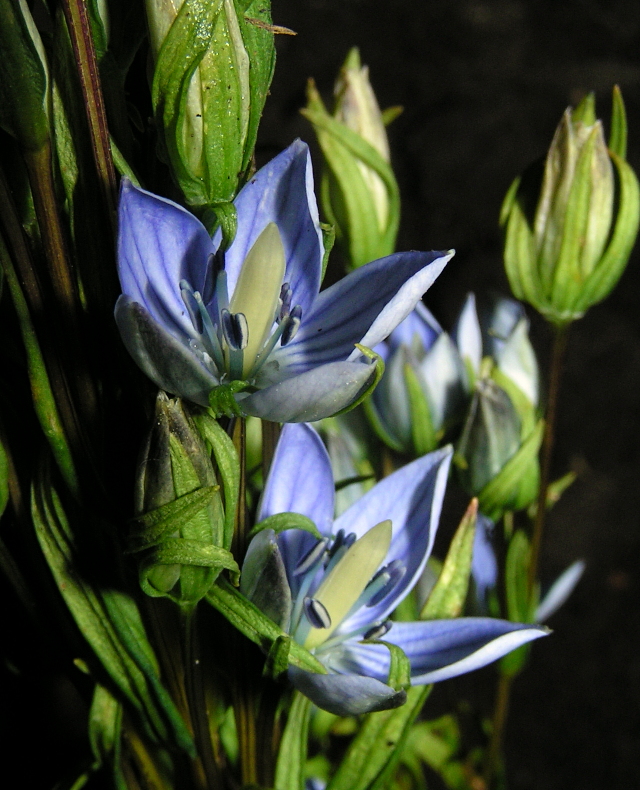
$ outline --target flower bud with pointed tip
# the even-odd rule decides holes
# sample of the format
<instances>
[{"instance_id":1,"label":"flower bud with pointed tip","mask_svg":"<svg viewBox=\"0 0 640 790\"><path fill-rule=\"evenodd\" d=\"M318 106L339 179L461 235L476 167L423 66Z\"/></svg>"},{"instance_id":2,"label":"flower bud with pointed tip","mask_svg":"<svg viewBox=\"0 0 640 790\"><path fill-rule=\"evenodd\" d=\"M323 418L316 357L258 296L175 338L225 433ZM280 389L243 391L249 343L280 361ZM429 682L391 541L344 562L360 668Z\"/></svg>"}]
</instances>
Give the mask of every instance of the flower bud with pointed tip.
<instances>
[{"instance_id":1,"label":"flower bud with pointed tip","mask_svg":"<svg viewBox=\"0 0 640 790\"><path fill-rule=\"evenodd\" d=\"M249 174L258 125L272 76L275 60L269 2L229 0L146 0L151 46L155 61L152 96L165 151L174 176L190 205L216 207L231 202Z\"/></svg>"},{"instance_id":2,"label":"flower bud with pointed tip","mask_svg":"<svg viewBox=\"0 0 640 790\"><path fill-rule=\"evenodd\" d=\"M625 267L637 233L640 214L640 199L637 179L624 158L626 123L620 91L614 91L613 129L609 149L605 140L601 122L596 120L593 97L587 97L575 111L566 110L549 149L542 173L534 166L512 185L503 204L500 221L506 230L504 254L506 270L514 295L529 302L552 323L562 326L580 318L589 307L607 296L617 282Z\"/></svg>"},{"instance_id":3,"label":"flower bud with pointed tip","mask_svg":"<svg viewBox=\"0 0 640 790\"><path fill-rule=\"evenodd\" d=\"M219 573L218 568L210 563L207 554L211 547L221 547L223 538L223 509L210 456L181 399L169 399L162 390L157 396L154 423L144 446L136 483L134 504L138 522L144 528L132 536L132 552L143 552L140 567L141 587L153 597L166 596L181 604L191 605L204 596ZM187 513L163 514L161 509L199 491L210 491L210 495ZM203 558L196 556L200 548Z\"/></svg>"},{"instance_id":4,"label":"flower bud with pointed tip","mask_svg":"<svg viewBox=\"0 0 640 790\"><path fill-rule=\"evenodd\" d=\"M344 248L352 268L356 268L370 261L393 252L399 223L399 201L398 188L390 164L390 155L384 119L369 80L368 67L362 66L358 50L354 48L350 51L337 79L334 90L336 101L333 116L328 113L312 81L308 85L308 105L302 112L313 125L324 156L326 169L323 177L321 197L324 213L336 229L337 238ZM389 114L390 119L398 114L395 108Z\"/></svg>"}]
</instances>

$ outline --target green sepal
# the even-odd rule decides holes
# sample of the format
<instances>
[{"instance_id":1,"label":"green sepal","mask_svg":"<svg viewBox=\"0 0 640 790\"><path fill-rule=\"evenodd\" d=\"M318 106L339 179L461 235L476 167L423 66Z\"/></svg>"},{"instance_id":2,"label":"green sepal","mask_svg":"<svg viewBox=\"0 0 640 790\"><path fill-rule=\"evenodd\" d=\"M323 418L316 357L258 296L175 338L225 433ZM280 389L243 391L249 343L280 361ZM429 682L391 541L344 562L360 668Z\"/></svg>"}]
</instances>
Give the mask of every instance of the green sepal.
<instances>
[{"instance_id":1,"label":"green sepal","mask_svg":"<svg viewBox=\"0 0 640 790\"><path fill-rule=\"evenodd\" d=\"M307 531L320 541L323 537L312 520L302 514L290 512L285 512L269 516L259 523L249 532L248 537L250 539L260 532L266 529L271 529L277 534L283 531L291 529L299 529Z\"/></svg>"},{"instance_id":2,"label":"green sepal","mask_svg":"<svg viewBox=\"0 0 640 790\"><path fill-rule=\"evenodd\" d=\"M557 503L564 493L573 483L577 478L577 474L571 471L548 484L546 502L546 508L549 510ZM526 513L533 522L535 515L537 511L537 502L535 499L530 505Z\"/></svg>"},{"instance_id":3,"label":"green sepal","mask_svg":"<svg viewBox=\"0 0 640 790\"><path fill-rule=\"evenodd\" d=\"M110 145L111 153L114 165L117 171L120 176L128 178L135 187L142 188L141 183L135 172L128 162L123 154L120 150L112 136L110 136Z\"/></svg>"},{"instance_id":4,"label":"green sepal","mask_svg":"<svg viewBox=\"0 0 640 790\"><path fill-rule=\"evenodd\" d=\"M0 50L2 54L0 61L0 126L19 142L24 148L34 151L39 150L49 139L49 121L47 112L49 85L46 58L40 37L26 3L19 0L4 0L0 5Z\"/></svg>"},{"instance_id":5,"label":"green sepal","mask_svg":"<svg viewBox=\"0 0 640 790\"><path fill-rule=\"evenodd\" d=\"M170 533L177 532L184 526L198 513L209 505L215 493L220 490L220 485L199 488L132 520L140 525L140 529L131 533L128 538L131 546L126 553L135 553L152 547L158 544Z\"/></svg>"},{"instance_id":6,"label":"green sepal","mask_svg":"<svg viewBox=\"0 0 640 790\"><path fill-rule=\"evenodd\" d=\"M382 645L388 649L390 656L390 662L387 683L390 687L397 691L406 690L411 686L411 667L410 662L405 653L398 645L379 639L372 639L368 640L363 640L362 644L378 644Z\"/></svg>"},{"instance_id":7,"label":"green sepal","mask_svg":"<svg viewBox=\"0 0 640 790\"><path fill-rule=\"evenodd\" d=\"M335 243L336 236L336 232L334 224L329 224L320 222L320 229L322 233L323 249L323 254L321 268L321 275L320 282L323 282L329 259L329 257Z\"/></svg>"},{"instance_id":8,"label":"green sepal","mask_svg":"<svg viewBox=\"0 0 640 790\"><path fill-rule=\"evenodd\" d=\"M572 121L574 125L580 123L587 127L592 126L597 122L596 114L595 95L593 92L589 92L582 99L572 112Z\"/></svg>"},{"instance_id":9,"label":"green sepal","mask_svg":"<svg viewBox=\"0 0 640 790\"><path fill-rule=\"evenodd\" d=\"M540 420L521 445L517 452L508 460L497 475L485 485L478 495L480 510L488 517L495 521L499 519L504 510L510 509L510 504L513 498L518 496L518 488L524 476L532 473L531 466L536 459L542 441L544 426L544 421Z\"/></svg>"},{"instance_id":10,"label":"green sepal","mask_svg":"<svg viewBox=\"0 0 640 790\"><path fill-rule=\"evenodd\" d=\"M505 590L507 610L507 614L510 621L528 623L533 622L535 609L535 602L530 595L528 585L528 576L531 550L528 538L523 530L516 530L511 539L508 547L505 566Z\"/></svg>"},{"instance_id":11,"label":"green sepal","mask_svg":"<svg viewBox=\"0 0 640 790\"><path fill-rule=\"evenodd\" d=\"M327 111L314 84L310 80L307 90L308 106L300 111L313 125L330 171L321 184L322 203L328 218L335 225L338 236L348 240L351 266L354 268L393 252L398 229L400 213L400 199L398 186L391 167L375 148L350 129L331 116ZM377 227L376 212L372 197L358 167L359 162L373 170L383 182L386 188L389 201L387 226L381 232ZM339 201L347 218L348 229L341 227L330 204L335 200ZM376 231L373 235L367 230L371 222L376 222Z\"/></svg>"},{"instance_id":12,"label":"green sepal","mask_svg":"<svg viewBox=\"0 0 640 790\"><path fill-rule=\"evenodd\" d=\"M355 408L359 405L367 400L381 379L384 373L385 365L382 357L372 350L358 343L354 343L355 346L367 359L372 360L375 367L375 374L353 403L331 416L336 416L347 413Z\"/></svg>"},{"instance_id":13,"label":"green sepal","mask_svg":"<svg viewBox=\"0 0 640 790\"><path fill-rule=\"evenodd\" d=\"M368 398L363 403L363 409L372 428L377 437L386 445L391 449L397 452L402 452L406 450L402 443L398 441L388 432L379 416L375 405L372 398Z\"/></svg>"},{"instance_id":14,"label":"green sepal","mask_svg":"<svg viewBox=\"0 0 640 790\"><path fill-rule=\"evenodd\" d=\"M471 568L478 505L478 499L472 499L456 531L452 540L439 576L420 613L420 619L425 620L453 618L460 616L467 595Z\"/></svg>"},{"instance_id":15,"label":"green sepal","mask_svg":"<svg viewBox=\"0 0 640 790\"><path fill-rule=\"evenodd\" d=\"M135 601L124 593L95 588L78 572L72 535L66 516L56 492L41 480L32 489L31 510L37 537L56 584L79 629L115 688L130 707L130 711L139 718L147 737L154 743L175 743L190 754L195 756L192 738L169 695L160 681L158 663L149 642ZM91 666L92 673L100 669L97 663Z\"/></svg>"},{"instance_id":16,"label":"green sepal","mask_svg":"<svg viewBox=\"0 0 640 790\"><path fill-rule=\"evenodd\" d=\"M640 189L637 178L632 168L614 152L609 152L617 174L619 191L617 215L610 241L596 266L583 283L573 308L576 317L580 317L589 307L605 298L616 285L626 266L637 236L640 219Z\"/></svg>"},{"instance_id":17,"label":"green sepal","mask_svg":"<svg viewBox=\"0 0 640 790\"><path fill-rule=\"evenodd\" d=\"M438 443L436 432L432 422L429 404L426 394L413 367L409 361L404 364L404 379L407 390L410 410L413 448L416 457L423 456L436 448Z\"/></svg>"},{"instance_id":18,"label":"green sepal","mask_svg":"<svg viewBox=\"0 0 640 790\"><path fill-rule=\"evenodd\" d=\"M271 649L271 645L280 637L288 636L280 627L267 617L255 606L237 590L224 579L220 578L207 594L206 600L224 616L235 627L245 636L260 647L266 654ZM290 645L289 664L311 672L326 674L327 670L312 654L293 640Z\"/></svg>"},{"instance_id":19,"label":"green sepal","mask_svg":"<svg viewBox=\"0 0 640 790\"><path fill-rule=\"evenodd\" d=\"M389 787L408 735L433 686L416 686L408 689L406 703L400 708L368 714L360 730L351 743L335 774L327 786L327 790L382 790Z\"/></svg>"},{"instance_id":20,"label":"green sepal","mask_svg":"<svg viewBox=\"0 0 640 790\"><path fill-rule=\"evenodd\" d=\"M528 576L531 552L528 538L522 530L516 530L509 543L505 565L505 593L508 619L514 622L530 623L534 621L538 595L536 590L531 596L528 585ZM524 645L505 656L500 660L499 667L502 674L511 677L517 675L523 668L526 663L529 653L529 645Z\"/></svg>"},{"instance_id":21,"label":"green sepal","mask_svg":"<svg viewBox=\"0 0 640 790\"><path fill-rule=\"evenodd\" d=\"M288 712L287 721L280 744L276 766L274 786L274 790L304 790L305 784L305 770L309 727L312 704L308 698L296 691Z\"/></svg>"},{"instance_id":22,"label":"green sepal","mask_svg":"<svg viewBox=\"0 0 640 790\"><path fill-rule=\"evenodd\" d=\"M381 111L381 118L383 123L385 127L388 126L404 112L404 107L400 105L395 105L385 109Z\"/></svg>"},{"instance_id":23,"label":"green sepal","mask_svg":"<svg viewBox=\"0 0 640 790\"><path fill-rule=\"evenodd\" d=\"M625 107L621 91L618 85L615 85L612 94L612 105L611 126L608 144L609 151L614 153L622 160L626 160L627 142L627 120Z\"/></svg>"},{"instance_id":24,"label":"green sepal","mask_svg":"<svg viewBox=\"0 0 640 790\"><path fill-rule=\"evenodd\" d=\"M194 414L194 422L200 433L212 450L222 484L224 499L224 537L221 545L230 550L232 541L239 495L240 473L240 465L237 451L231 439L213 416L208 413Z\"/></svg>"},{"instance_id":25,"label":"green sepal","mask_svg":"<svg viewBox=\"0 0 640 790\"><path fill-rule=\"evenodd\" d=\"M202 598L220 571L225 569L230 571L232 582L237 585L240 577L240 569L231 552L207 542L182 538L170 538L165 540L141 561L139 574L141 589L151 597L167 597L179 604L192 605ZM173 594L167 590L158 589L150 579L150 574L157 565L171 566L176 565L188 566L181 569L180 580L187 570L206 570L208 572L197 574L203 578L194 581L197 590L196 594L186 594L182 591L178 594Z\"/></svg>"},{"instance_id":26,"label":"green sepal","mask_svg":"<svg viewBox=\"0 0 640 790\"><path fill-rule=\"evenodd\" d=\"M222 202L210 206L211 211L215 217L216 226L220 227L222 234L221 249L226 250L230 247L235 238L237 230L237 211L235 205L231 202ZM213 228L207 229L213 231Z\"/></svg>"},{"instance_id":27,"label":"green sepal","mask_svg":"<svg viewBox=\"0 0 640 790\"><path fill-rule=\"evenodd\" d=\"M238 380L233 380L227 384L223 384L213 388L209 394L209 408L213 417L218 418L224 416L229 417L242 416L242 411L238 403L234 397L236 393L241 392L247 388L249 382Z\"/></svg>"},{"instance_id":28,"label":"green sepal","mask_svg":"<svg viewBox=\"0 0 640 790\"><path fill-rule=\"evenodd\" d=\"M289 666L289 659L292 640L291 635L284 634L277 637L271 646L267 655L263 671L263 676L270 677L275 680L279 678L282 674L286 672Z\"/></svg>"}]
</instances>

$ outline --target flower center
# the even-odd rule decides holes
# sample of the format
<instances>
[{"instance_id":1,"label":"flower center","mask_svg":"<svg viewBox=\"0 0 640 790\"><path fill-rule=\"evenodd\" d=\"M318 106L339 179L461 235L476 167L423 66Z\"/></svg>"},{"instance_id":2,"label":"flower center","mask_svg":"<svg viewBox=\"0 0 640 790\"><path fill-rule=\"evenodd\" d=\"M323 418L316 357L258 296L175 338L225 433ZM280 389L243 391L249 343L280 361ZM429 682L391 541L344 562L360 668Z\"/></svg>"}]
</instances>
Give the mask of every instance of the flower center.
<instances>
[{"instance_id":1,"label":"flower center","mask_svg":"<svg viewBox=\"0 0 640 790\"><path fill-rule=\"evenodd\" d=\"M243 262L232 298L228 297L226 273L222 267L217 274L212 269L223 260L220 253L210 259L206 281L215 289L211 299L205 298L185 280L180 281L181 293L194 330L190 344L191 349L220 380L254 379L279 341L283 347L294 337L300 324L301 310L299 305L291 306L292 292L288 283L283 283L286 263L283 244L278 228L274 223L269 223L257 238ZM205 286L205 292L213 288Z\"/></svg>"},{"instance_id":2,"label":"flower center","mask_svg":"<svg viewBox=\"0 0 640 790\"><path fill-rule=\"evenodd\" d=\"M311 625L303 644L309 651L322 644L337 628L358 602L369 583L386 556L390 547L392 534L392 524L390 520L385 520L374 527L348 547L332 568L329 563L328 571L307 607L307 618Z\"/></svg>"}]
</instances>

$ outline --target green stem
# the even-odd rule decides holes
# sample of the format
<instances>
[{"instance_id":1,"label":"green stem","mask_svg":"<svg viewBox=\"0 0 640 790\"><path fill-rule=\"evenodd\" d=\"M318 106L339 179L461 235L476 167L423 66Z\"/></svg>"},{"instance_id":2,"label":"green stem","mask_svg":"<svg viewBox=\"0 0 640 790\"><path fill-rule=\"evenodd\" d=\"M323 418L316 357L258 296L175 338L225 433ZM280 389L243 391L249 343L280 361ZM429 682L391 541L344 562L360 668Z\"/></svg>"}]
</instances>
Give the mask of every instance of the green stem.
<instances>
[{"instance_id":1,"label":"green stem","mask_svg":"<svg viewBox=\"0 0 640 790\"><path fill-rule=\"evenodd\" d=\"M263 481L266 483L267 478L281 431L281 427L280 423L263 420L261 420L262 432L262 467Z\"/></svg>"},{"instance_id":2,"label":"green stem","mask_svg":"<svg viewBox=\"0 0 640 790\"><path fill-rule=\"evenodd\" d=\"M193 608L191 611L184 613L183 641L185 654L184 664L185 670L185 684L189 710L198 757L194 773L197 786L205 790L217 790L223 785L214 753L209 725L209 718L205 696L205 688L197 623L197 608Z\"/></svg>"},{"instance_id":3,"label":"green stem","mask_svg":"<svg viewBox=\"0 0 640 790\"><path fill-rule=\"evenodd\" d=\"M551 471L551 465L555 436L555 427L561 376L566 346L568 328L555 328L555 333L549 371L549 386L544 433L541 451L541 473L536 512L531 543L531 552L528 573L528 587L531 594L536 582L540 553L546 518L548 493Z\"/></svg>"},{"instance_id":4,"label":"green stem","mask_svg":"<svg viewBox=\"0 0 640 790\"><path fill-rule=\"evenodd\" d=\"M490 788L498 767L501 756L504 733L509 706L511 686L514 676L501 673L499 678L492 722L492 731L485 764L484 779L487 788Z\"/></svg>"},{"instance_id":5,"label":"green stem","mask_svg":"<svg viewBox=\"0 0 640 790\"><path fill-rule=\"evenodd\" d=\"M101 87L99 71L86 4L86 0L63 0L62 5L73 48L85 106L94 159L104 203L112 223L115 227L115 208L117 196L116 176L112 158L106 112Z\"/></svg>"}]
</instances>

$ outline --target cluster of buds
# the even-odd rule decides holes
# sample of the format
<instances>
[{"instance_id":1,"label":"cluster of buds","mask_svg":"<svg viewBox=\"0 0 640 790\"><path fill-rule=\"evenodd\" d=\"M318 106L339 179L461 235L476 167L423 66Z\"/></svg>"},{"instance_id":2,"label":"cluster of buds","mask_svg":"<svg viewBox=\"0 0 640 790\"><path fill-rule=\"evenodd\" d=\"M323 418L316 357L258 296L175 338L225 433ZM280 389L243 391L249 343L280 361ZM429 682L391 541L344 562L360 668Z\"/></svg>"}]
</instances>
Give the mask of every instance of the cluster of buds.
<instances>
[{"instance_id":1,"label":"cluster of buds","mask_svg":"<svg viewBox=\"0 0 640 790\"><path fill-rule=\"evenodd\" d=\"M589 307L605 298L616 284L624 270L637 234L640 211L640 199L637 178L626 160L626 119L620 91L616 88L613 95L612 131L607 148L601 122L596 120L593 94L587 96L575 110L567 108L555 134L542 171L535 166L512 184L502 207L501 222L506 231L504 254L506 270L514 296L530 303L549 321L561 327L581 317Z\"/></svg>"},{"instance_id":2,"label":"cluster of buds","mask_svg":"<svg viewBox=\"0 0 640 790\"><path fill-rule=\"evenodd\" d=\"M359 52L355 47L349 53L336 82L334 91L336 100L333 115L328 113L313 81L308 82L308 105L302 112L313 125L324 156L325 167L321 187L322 206L327 219L335 228L338 241L342 244L350 266L354 268L394 252L399 221L399 189L390 165L390 155L385 126L399 114L401 108L390 108L382 113L369 81L368 68L361 65Z\"/></svg>"},{"instance_id":3,"label":"cluster of buds","mask_svg":"<svg viewBox=\"0 0 640 790\"><path fill-rule=\"evenodd\" d=\"M503 509L524 507L534 498L538 482L538 468L535 456L540 442L540 427L537 421L539 388L537 363L528 335L528 321L520 304L508 299L499 299L479 318L474 295L469 294L451 335L443 331L431 313L421 303L376 351L385 359L386 371L366 408L378 435L393 449L404 454L419 456L431 451L445 440L460 434L455 460L461 482L471 495L478 496L483 510L494 517Z\"/></svg>"}]
</instances>

